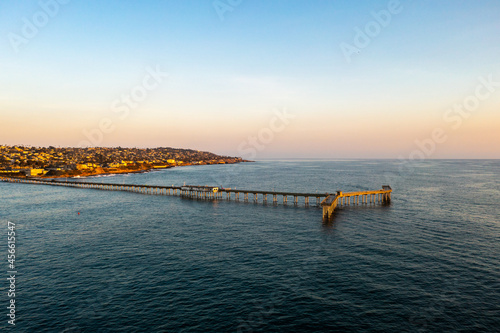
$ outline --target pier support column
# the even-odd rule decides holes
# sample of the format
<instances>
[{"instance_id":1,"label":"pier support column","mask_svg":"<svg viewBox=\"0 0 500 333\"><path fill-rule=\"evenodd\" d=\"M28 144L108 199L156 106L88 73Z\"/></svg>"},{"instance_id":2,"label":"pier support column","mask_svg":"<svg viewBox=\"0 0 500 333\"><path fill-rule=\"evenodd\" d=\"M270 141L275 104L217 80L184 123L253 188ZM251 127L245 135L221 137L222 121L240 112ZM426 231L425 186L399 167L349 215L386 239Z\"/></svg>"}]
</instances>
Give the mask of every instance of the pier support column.
<instances>
[{"instance_id":1,"label":"pier support column","mask_svg":"<svg viewBox=\"0 0 500 333\"><path fill-rule=\"evenodd\" d=\"M328 211L328 207L324 205L322 215L323 216L323 220L324 222L328 222L330 218Z\"/></svg>"},{"instance_id":2,"label":"pier support column","mask_svg":"<svg viewBox=\"0 0 500 333\"><path fill-rule=\"evenodd\" d=\"M277 199L277 195L275 194L273 194L273 204L277 205L278 201Z\"/></svg>"}]
</instances>

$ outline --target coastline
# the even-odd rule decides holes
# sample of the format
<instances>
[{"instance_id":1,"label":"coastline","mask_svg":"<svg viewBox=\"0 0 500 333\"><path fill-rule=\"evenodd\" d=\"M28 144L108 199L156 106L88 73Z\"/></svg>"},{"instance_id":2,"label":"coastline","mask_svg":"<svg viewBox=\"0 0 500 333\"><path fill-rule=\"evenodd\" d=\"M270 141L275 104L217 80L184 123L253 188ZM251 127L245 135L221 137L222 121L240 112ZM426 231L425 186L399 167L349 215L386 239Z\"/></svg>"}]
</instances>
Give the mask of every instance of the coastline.
<instances>
[{"instance_id":1,"label":"coastline","mask_svg":"<svg viewBox=\"0 0 500 333\"><path fill-rule=\"evenodd\" d=\"M28 176L20 174L9 174L4 175L0 174L0 178L6 177L11 178L41 178L45 179L64 178L81 178L103 176L119 174L125 174L144 173L163 170L177 167L192 166L205 165L236 164L244 162L250 163L255 161L243 160L238 161L221 163L210 163L198 164L188 163L181 165L169 166L158 168L151 166L132 167L116 168L103 168L99 167L92 170L59 170L49 174L49 173L42 175L32 176Z\"/></svg>"}]
</instances>

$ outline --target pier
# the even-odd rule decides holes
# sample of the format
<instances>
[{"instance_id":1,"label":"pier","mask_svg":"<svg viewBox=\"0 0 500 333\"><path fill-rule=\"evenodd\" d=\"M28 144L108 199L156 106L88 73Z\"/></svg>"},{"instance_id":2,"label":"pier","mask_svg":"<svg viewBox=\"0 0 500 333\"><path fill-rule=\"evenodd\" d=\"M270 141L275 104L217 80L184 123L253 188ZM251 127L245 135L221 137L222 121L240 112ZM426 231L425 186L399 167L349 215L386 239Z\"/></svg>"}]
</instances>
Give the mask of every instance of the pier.
<instances>
[{"instance_id":1,"label":"pier","mask_svg":"<svg viewBox=\"0 0 500 333\"><path fill-rule=\"evenodd\" d=\"M390 186L384 185L381 190L369 191L347 192L338 191L335 193L307 193L276 191L247 190L226 188L218 186L195 185L171 186L147 185L87 182L73 181L49 180L37 178L14 178L6 177L0 179L5 182L58 186L115 191L125 191L143 194L156 195L163 195L178 196L182 198L201 200L229 200L258 203L266 205L272 200L272 204L277 206L279 202L287 206L290 198L294 206L298 206L300 198L300 203L307 207L312 204L323 209L323 218L326 222L331 219L335 209L343 206L350 205L389 204L391 199L391 194L392 190Z\"/></svg>"}]
</instances>

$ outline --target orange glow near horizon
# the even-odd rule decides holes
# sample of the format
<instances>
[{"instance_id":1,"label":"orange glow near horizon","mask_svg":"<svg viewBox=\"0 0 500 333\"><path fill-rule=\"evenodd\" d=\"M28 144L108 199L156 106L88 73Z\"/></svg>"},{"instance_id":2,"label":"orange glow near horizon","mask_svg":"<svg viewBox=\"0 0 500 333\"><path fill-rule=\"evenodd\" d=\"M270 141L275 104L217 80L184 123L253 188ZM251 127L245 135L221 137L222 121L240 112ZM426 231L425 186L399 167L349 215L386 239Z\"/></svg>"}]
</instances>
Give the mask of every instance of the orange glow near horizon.
<instances>
[{"instance_id":1,"label":"orange glow near horizon","mask_svg":"<svg viewBox=\"0 0 500 333\"><path fill-rule=\"evenodd\" d=\"M274 114L268 111L253 119L247 115L240 118L221 118L202 115L193 119L191 114L185 115L181 113L175 115L165 114L157 118L151 113L141 117L135 116L122 120L109 113L104 116L96 117L97 113L77 121L68 113L57 113L56 119L50 116L30 117L28 112L13 113L2 113L2 132L0 136L0 143L12 145L19 144L38 146L58 145L63 146L78 146L83 141L93 141L98 146L147 147L167 146L211 151L216 153L240 156L242 151L239 147L250 147L249 138L254 137L260 145L255 158L294 157L343 158L397 158L408 154L417 147L414 142L429 139L433 129L439 127L446 131L447 140L436 145L436 150L428 158L498 158L500 116L491 108L470 116L456 129L436 114L426 119L415 112L395 114L389 118L373 114L367 114L360 118L355 112L343 114L334 113L317 117L311 116L304 112L295 112L295 118L280 131L273 132L271 141L260 142L259 135L269 127ZM99 121L104 117L112 120L112 130L106 133L99 130Z\"/></svg>"}]
</instances>

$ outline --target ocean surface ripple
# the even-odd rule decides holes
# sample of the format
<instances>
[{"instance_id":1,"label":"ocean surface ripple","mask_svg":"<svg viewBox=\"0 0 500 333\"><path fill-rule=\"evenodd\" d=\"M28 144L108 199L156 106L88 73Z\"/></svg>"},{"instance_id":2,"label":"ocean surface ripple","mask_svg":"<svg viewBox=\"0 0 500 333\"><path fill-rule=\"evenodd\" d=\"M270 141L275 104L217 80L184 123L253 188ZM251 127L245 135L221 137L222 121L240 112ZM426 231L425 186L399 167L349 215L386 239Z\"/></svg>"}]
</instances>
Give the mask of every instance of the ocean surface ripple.
<instances>
[{"instance_id":1,"label":"ocean surface ripple","mask_svg":"<svg viewBox=\"0 0 500 333\"><path fill-rule=\"evenodd\" d=\"M377 189L388 183L394 189L391 206L358 206L339 209L331 223L322 223L321 209L278 205L220 201L194 201L175 197L22 184L0 183L0 218L3 228L2 253L7 254L7 221L15 222L17 230L16 331L23 332L317 332L321 331L426 332L500 332L500 160L436 160L419 162L409 168L388 160L291 161L184 167L146 173L81 179L85 181L158 185L207 184L242 189L284 190L322 193L326 192ZM2 304L7 305L7 282L1 284ZM5 306L0 329L8 328Z\"/></svg>"}]
</instances>

